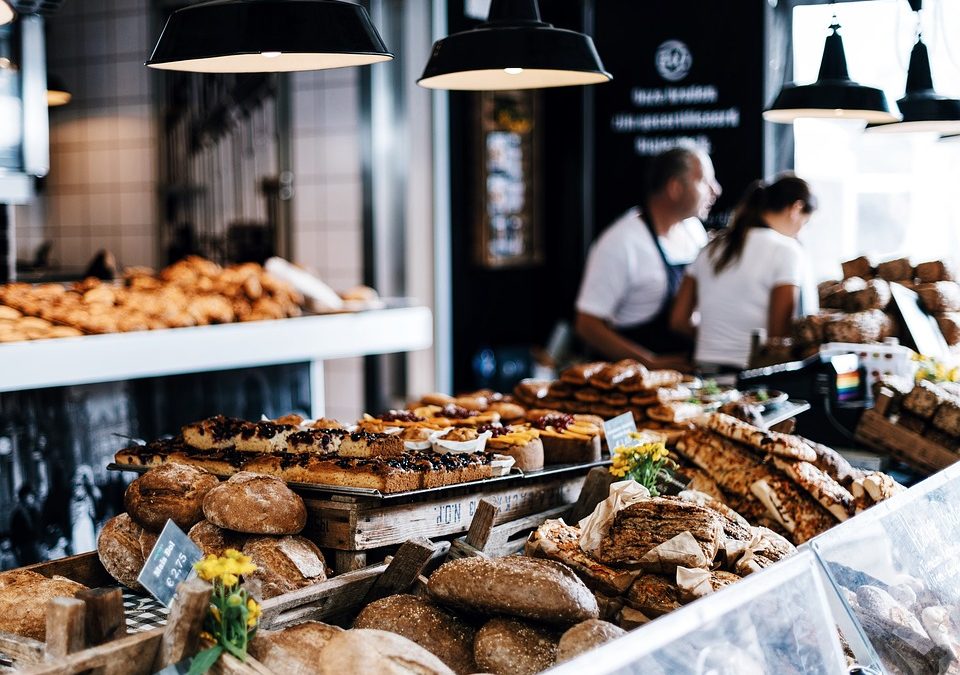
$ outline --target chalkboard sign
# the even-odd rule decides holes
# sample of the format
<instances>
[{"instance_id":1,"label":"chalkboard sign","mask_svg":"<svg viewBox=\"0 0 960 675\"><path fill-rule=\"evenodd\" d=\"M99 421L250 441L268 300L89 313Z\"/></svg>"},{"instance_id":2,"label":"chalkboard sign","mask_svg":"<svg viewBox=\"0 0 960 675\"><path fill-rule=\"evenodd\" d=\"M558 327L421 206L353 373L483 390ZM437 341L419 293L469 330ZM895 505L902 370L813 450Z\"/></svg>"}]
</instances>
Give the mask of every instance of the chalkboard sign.
<instances>
[{"instance_id":1,"label":"chalkboard sign","mask_svg":"<svg viewBox=\"0 0 960 675\"><path fill-rule=\"evenodd\" d=\"M636 424L632 413L628 412L603 422L606 442L612 453L615 448L619 446L627 446L634 445L637 443L629 438L629 434L637 432Z\"/></svg>"},{"instance_id":2,"label":"chalkboard sign","mask_svg":"<svg viewBox=\"0 0 960 675\"><path fill-rule=\"evenodd\" d=\"M171 604L178 585L189 578L194 571L192 566L202 558L202 552L172 520L168 520L159 537L156 544L148 557L138 578L139 583L160 602L169 608Z\"/></svg>"},{"instance_id":3,"label":"chalkboard sign","mask_svg":"<svg viewBox=\"0 0 960 675\"><path fill-rule=\"evenodd\" d=\"M646 159L682 142L696 144L711 155L723 193L705 224L712 227L724 226L732 209L751 181L763 176L762 110L764 103L764 2L703 2L699 0L645 0L629 2L596 2L594 40L607 69L614 75L613 81L591 89L595 99L595 222L598 232L638 201Z\"/></svg>"}]
</instances>

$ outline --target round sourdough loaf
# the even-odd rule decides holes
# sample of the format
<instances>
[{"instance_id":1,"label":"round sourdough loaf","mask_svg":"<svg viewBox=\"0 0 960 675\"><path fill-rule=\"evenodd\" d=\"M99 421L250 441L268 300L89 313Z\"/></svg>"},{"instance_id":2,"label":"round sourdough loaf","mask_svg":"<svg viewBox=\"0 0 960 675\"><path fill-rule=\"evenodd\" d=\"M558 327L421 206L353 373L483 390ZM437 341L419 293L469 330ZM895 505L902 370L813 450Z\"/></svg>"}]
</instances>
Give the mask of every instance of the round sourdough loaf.
<instances>
[{"instance_id":1,"label":"round sourdough loaf","mask_svg":"<svg viewBox=\"0 0 960 675\"><path fill-rule=\"evenodd\" d=\"M533 675L549 668L554 664L557 650L557 639L553 633L543 628L515 619L493 618L477 631L474 647L474 654L476 662L482 671L496 675Z\"/></svg>"},{"instance_id":2,"label":"round sourdough loaf","mask_svg":"<svg viewBox=\"0 0 960 675\"><path fill-rule=\"evenodd\" d=\"M413 595L402 594L390 596L374 602L362 610L354 622L354 628L375 629L392 632L411 640L438 657L458 675L478 672L473 653L475 629L454 616L423 599Z\"/></svg>"},{"instance_id":3,"label":"round sourdough loaf","mask_svg":"<svg viewBox=\"0 0 960 675\"><path fill-rule=\"evenodd\" d=\"M573 626L562 635L559 641L556 661L560 662L568 660L580 654L593 649L626 634L625 630L609 622L591 619Z\"/></svg>"},{"instance_id":4,"label":"round sourdough loaf","mask_svg":"<svg viewBox=\"0 0 960 675\"><path fill-rule=\"evenodd\" d=\"M323 650L322 658L316 671L320 675L342 675L346 673L376 673L380 675L454 675L452 671L437 657L410 640L393 633L374 629L356 629L340 633L331 638Z\"/></svg>"},{"instance_id":5,"label":"round sourdough loaf","mask_svg":"<svg viewBox=\"0 0 960 675\"><path fill-rule=\"evenodd\" d=\"M54 597L74 597L79 591L86 590L86 586L59 576L48 578L40 574L26 570L12 570L7 572L0 572L0 630L41 641L45 641L46 617L47 602Z\"/></svg>"},{"instance_id":6,"label":"round sourdough loaf","mask_svg":"<svg viewBox=\"0 0 960 675\"><path fill-rule=\"evenodd\" d=\"M100 560L107 572L120 583L132 589L141 589L137 579L145 561L144 548L148 546L147 555L155 542L155 538L144 536L144 530L124 512L106 522L98 538L97 547Z\"/></svg>"},{"instance_id":7,"label":"round sourdough loaf","mask_svg":"<svg viewBox=\"0 0 960 675\"><path fill-rule=\"evenodd\" d=\"M323 555L313 542L299 536L268 537L270 536L249 538L243 546L243 553L249 556L258 569L250 575L245 576L245 586L252 595L261 599L271 598L326 579L325 561Z\"/></svg>"},{"instance_id":8,"label":"round sourdough loaf","mask_svg":"<svg viewBox=\"0 0 960 675\"><path fill-rule=\"evenodd\" d=\"M152 469L133 481L125 492L124 505L133 520L146 529L159 532L163 527L170 518L183 530L187 530L203 518L202 507L204 498L209 491L219 483L217 477L203 469L183 464L171 462Z\"/></svg>"},{"instance_id":9,"label":"round sourdough loaf","mask_svg":"<svg viewBox=\"0 0 960 675\"><path fill-rule=\"evenodd\" d=\"M220 527L237 532L266 535L297 534L304 528L306 521L306 510L303 500L289 489L284 481L278 478L249 472L240 472L208 492L203 503L203 513L210 522Z\"/></svg>"},{"instance_id":10,"label":"round sourdough loaf","mask_svg":"<svg viewBox=\"0 0 960 675\"><path fill-rule=\"evenodd\" d=\"M504 614L553 623L573 623L599 617L599 609L595 596L569 568L557 562L520 556L494 559L467 558L450 561L441 566L429 579L428 590L431 597L438 602L468 611L492 614Z\"/></svg>"},{"instance_id":11,"label":"round sourdough loaf","mask_svg":"<svg viewBox=\"0 0 960 675\"><path fill-rule=\"evenodd\" d=\"M321 658L321 653L331 639L336 635L343 632L342 628L314 621L307 621L279 631L259 629L250 644L249 653L271 671L288 675L314 675Z\"/></svg>"},{"instance_id":12,"label":"round sourdough loaf","mask_svg":"<svg viewBox=\"0 0 960 675\"><path fill-rule=\"evenodd\" d=\"M188 536L201 550L204 556L213 555L218 557L222 556L227 549L242 549L245 539L243 535L223 529L206 520L202 520L189 530Z\"/></svg>"}]
</instances>

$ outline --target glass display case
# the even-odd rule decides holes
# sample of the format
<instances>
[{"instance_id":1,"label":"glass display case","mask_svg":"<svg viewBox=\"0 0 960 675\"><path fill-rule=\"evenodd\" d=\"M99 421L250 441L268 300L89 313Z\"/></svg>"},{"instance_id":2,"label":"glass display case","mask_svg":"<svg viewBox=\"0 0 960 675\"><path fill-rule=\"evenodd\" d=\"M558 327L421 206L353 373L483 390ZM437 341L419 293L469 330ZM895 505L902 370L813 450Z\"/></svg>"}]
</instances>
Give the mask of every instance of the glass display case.
<instances>
[{"instance_id":1,"label":"glass display case","mask_svg":"<svg viewBox=\"0 0 960 675\"><path fill-rule=\"evenodd\" d=\"M889 672L921 675L960 671L960 539L960 464L955 464L899 495L870 509L814 539L809 546L819 559L839 602L837 624L852 624L858 635L851 635L851 644L861 663L873 661ZM855 643L868 643L869 648L861 651Z\"/></svg>"},{"instance_id":2,"label":"glass display case","mask_svg":"<svg viewBox=\"0 0 960 675\"><path fill-rule=\"evenodd\" d=\"M671 613L619 639L549 670L552 675L579 675L583 673L628 675L745 675L798 672L829 675L847 672L847 665L815 557L810 551L804 551L776 565Z\"/></svg>"}]
</instances>

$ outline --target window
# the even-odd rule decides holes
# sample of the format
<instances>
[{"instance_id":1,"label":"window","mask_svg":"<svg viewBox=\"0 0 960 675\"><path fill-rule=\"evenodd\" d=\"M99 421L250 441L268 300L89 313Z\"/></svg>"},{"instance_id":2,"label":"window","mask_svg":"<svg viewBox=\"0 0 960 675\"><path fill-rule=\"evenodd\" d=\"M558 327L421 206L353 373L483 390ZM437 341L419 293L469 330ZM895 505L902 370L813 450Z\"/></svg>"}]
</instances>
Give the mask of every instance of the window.
<instances>
[{"instance_id":1,"label":"window","mask_svg":"<svg viewBox=\"0 0 960 675\"><path fill-rule=\"evenodd\" d=\"M943 140L936 134L865 134L862 123L808 119L795 122L795 167L797 174L811 182L821 206L801 235L809 254L816 279L839 278L841 261L867 254L875 262L907 255L915 261L950 258L960 264L960 138ZM793 17L795 80L803 83L816 80L828 27L835 13L839 21L851 77L859 83L884 89L892 103L903 96L910 51L916 38L915 16L905 1L889 0L796 7ZM922 16L923 39L929 50L935 88L941 94L960 98L960 32L946 28L960 26L960 0L926 0Z\"/></svg>"}]
</instances>

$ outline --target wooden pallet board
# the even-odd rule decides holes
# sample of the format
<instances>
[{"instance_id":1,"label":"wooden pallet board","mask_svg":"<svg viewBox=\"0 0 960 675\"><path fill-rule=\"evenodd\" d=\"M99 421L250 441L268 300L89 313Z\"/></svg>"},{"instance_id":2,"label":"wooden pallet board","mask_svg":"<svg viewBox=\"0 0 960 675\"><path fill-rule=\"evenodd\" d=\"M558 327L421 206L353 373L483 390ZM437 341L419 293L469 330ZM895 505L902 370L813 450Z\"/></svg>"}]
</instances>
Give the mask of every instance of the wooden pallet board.
<instances>
[{"instance_id":1,"label":"wooden pallet board","mask_svg":"<svg viewBox=\"0 0 960 675\"><path fill-rule=\"evenodd\" d=\"M889 454L895 458L915 468L931 472L939 471L960 460L960 455L940 445L933 442L921 435L893 422L875 410L866 410L862 416L856 431L856 437L871 447Z\"/></svg>"},{"instance_id":2,"label":"wooden pallet board","mask_svg":"<svg viewBox=\"0 0 960 675\"><path fill-rule=\"evenodd\" d=\"M340 497L328 499L305 499L308 512L308 535L318 546L347 551L362 551L398 544L415 537L435 538L461 534L467 531L481 500L489 499L498 506L498 524L556 507L575 503L586 475L568 475L556 477L547 476L542 480L523 479L513 484L498 484L490 489L481 491L472 490L452 492L432 499L421 499L412 503L385 504L379 501Z\"/></svg>"}]
</instances>

